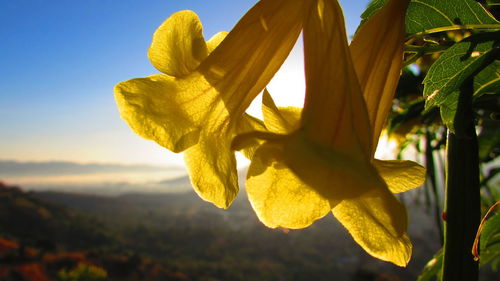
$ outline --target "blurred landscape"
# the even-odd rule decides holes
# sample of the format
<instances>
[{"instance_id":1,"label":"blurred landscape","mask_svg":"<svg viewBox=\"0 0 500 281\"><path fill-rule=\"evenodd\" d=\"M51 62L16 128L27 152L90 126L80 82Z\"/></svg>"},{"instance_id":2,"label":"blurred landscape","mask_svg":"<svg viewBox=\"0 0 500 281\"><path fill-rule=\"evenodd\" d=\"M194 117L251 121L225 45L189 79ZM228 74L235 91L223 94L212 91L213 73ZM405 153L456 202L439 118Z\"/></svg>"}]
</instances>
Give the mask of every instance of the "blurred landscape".
<instances>
[{"instance_id":1,"label":"blurred landscape","mask_svg":"<svg viewBox=\"0 0 500 281\"><path fill-rule=\"evenodd\" d=\"M40 190L47 191L52 190L104 195L117 195L129 192L153 193L180 192L191 190L190 184L184 167L174 166L132 165L114 164L103 164L91 163L83 164L72 162L55 161L47 162L24 162L0 160L0 179L10 184L22 186L24 190Z\"/></svg>"},{"instance_id":2,"label":"blurred landscape","mask_svg":"<svg viewBox=\"0 0 500 281\"><path fill-rule=\"evenodd\" d=\"M162 173L156 167L83 165L67 163L35 164L1 162L3 182L0 186L0 280L194 280L199 281L228 280L234 281L245 280L415 280L425 264L440 247L436 229L431 212L422 203L423 192L417 190L402 198L410 211L410 235L414 244L413 258L407 268L400 268L370 257L353 241L342 226L330 215L304 230L270 229L260 223L253 212L243 189L229 210L221 210L202 200L189 188L189 179L178 170L163 173L177 176L154 182L156 189L152 189L152 182L137 182L104 181L63 187L62 181L55 185L33 185L29 188L9 183L4 174L8 172L15 178L38 176L84 175L114 173ZM70 275L89 275L84 279L70 279ZM492 274L482 280L495 280ZM7 170L14 165L18 165L18 170ZM50 172L56 165L59 173Z\"/></svg>"}]
</instances>

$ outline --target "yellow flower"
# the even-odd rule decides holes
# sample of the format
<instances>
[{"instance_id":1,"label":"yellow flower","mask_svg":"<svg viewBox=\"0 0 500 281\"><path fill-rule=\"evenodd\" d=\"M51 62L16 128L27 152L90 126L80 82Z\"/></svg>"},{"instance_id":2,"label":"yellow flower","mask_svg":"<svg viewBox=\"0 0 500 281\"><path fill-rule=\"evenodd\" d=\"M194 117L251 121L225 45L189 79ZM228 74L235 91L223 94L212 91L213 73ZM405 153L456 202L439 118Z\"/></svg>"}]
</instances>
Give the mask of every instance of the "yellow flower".
<instances>
[{"instance_id":1,"label":"yellow flower","mask_svg":"<svg viewBox=\"0 0 500 281\"><path fill-rule=\"evenodd\" d=\"M201 23L196 15L189 11L182 11L173 15L162 24L155 33L148 54L153 65L162 73L143 78L128 80L115 86L115 97L121 116L139 136L152 140L173 152L185 152L185 159L192 184L199 195L204 199L226 209L236 196L238 189L235 156L230 147L233 136L238 133L258 129L261 123L244 113L251 102L262 90L278 69L291 50L302 28L304 1L273 0L259 2L245 15L227 36L223 33L217 34L206 43L203 37Z\"/></svg>"},{"instance_id":2,"label":"yellow flower","mask_svg":"<svg viewBox=\"0 0 500 281\"><path fill-rule=\"evenodd\" d=\"M365 24L358 32L351 45L347 45L343 16L337 1L325 0L315 0L304 23L304 49L305 53L306 93L305 104L300 116L300 110L295 108L277 108L266 91L263 100L264 121L268 132L252 132L240 135L234 141L233 146L239 149L245 147L254 138L266 140L253 155L246 182L247 193L254 209L262 222L270 227L304 228L331 211L334 215L348 230L356 242L372 255L400 266L406 265L410 258L412 245L406 233L407 217L405 207L391 194L405 191L423 184L425 169L411 161L382 161L373 158L375 148L387 115L398 80L402 61L404 37L404 17L407 1L392 0Z\"/></svg>"}]
</instances>

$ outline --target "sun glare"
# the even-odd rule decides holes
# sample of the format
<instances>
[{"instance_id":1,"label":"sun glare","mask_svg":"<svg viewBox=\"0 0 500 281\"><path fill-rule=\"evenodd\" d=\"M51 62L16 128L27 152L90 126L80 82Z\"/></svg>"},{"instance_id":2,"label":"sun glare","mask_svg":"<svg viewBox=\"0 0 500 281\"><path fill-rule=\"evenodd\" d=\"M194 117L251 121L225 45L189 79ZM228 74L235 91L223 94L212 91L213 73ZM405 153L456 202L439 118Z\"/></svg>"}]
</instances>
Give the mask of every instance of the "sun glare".
<instances>
[{"instance_id":1,"label":"sun glare","mask_svg":"<svg viewBox=\"0 0 500 281\"><path fill-rule=\"evenodd\" d=\"M395 159L398 149L398 145L397 141L388 137L387 132L383 131L379 139L379 140L375 154L375 158L385 160Z\"/></svg>"},{"instance_id":2,"label":"sun glare","mask_svg":"<svg viewBox=\"0 0 500 281\"><path fill-rule=\"evenodd\" d=\"M302 36L300 36L289 56L270 82L267 87L275 102L279 106L290 106L303 107L305 92L305 79L303 57L303 49ZM262 92L252 103L247 110L247 113L260 119L263 119L262 110ZM238 168L241 168L249 165L251 162L240 153L237 153Z\"/></svg>"},{"instance_id":3,"label":"sun glare","mask_svg":"<svg viewBox=\"0 0 500 281\"><path fill-rule=\"evenodd\" d=\"M305 91L305 79L303 57L303 51L302 36L301 36L292 50L289 56L270 82L267 87L276 104L279 106L290 106L303 107ZM248 109L247 112L255 117L262 118L262 113L261 109L262 103L262 93L253 102Z\"/></svg>"}]
</instances>

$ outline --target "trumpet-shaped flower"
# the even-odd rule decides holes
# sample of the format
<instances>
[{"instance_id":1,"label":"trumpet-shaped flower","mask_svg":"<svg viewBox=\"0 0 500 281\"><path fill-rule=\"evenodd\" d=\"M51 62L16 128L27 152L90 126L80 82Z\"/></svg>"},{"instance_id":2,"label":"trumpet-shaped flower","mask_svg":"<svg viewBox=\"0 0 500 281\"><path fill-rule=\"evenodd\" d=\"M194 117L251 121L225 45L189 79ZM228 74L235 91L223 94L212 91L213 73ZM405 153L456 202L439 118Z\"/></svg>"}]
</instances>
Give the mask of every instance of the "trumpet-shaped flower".
<instances>
[{"instance_id":1,"label":"trumpet-shaped flower","mask_svg":"<svg viewBox=\"0 0 500 281\"><path fill-rule=\"evenodd\" d=\"M257 3L228 34L220 33L205 43L200 22L194 12L182 11L173 15L160 26L155 33L148 54L151 62L162 73L143 78L134 79L119 83L115 88L115 97L121 116L139 136L152 140L174 152L185 152L185 158L191 181L197 193L204 199L226 209L236 196L238 189L235 157L231 147L231 141L235 134L258 129L262 124L244 113L251 102L262 90L276 72L291 50L302 28L304 1L268 0Z\"/></svg>"},{"instance_id":2,"label":"trumpet-shaped flower","mask_svg":"<svg viewBox=\"0 0 500 281\"><path fill-rule=\"evenodd\" d=\"M407 223L406 209L391 193L406 191L423 183L425 172L423 168L411 161L381 161L373 158L381 129L387 116L399 75L403 53L404 17L407 1L391 0L359 30L351 45L347 45L343 16L337 1L329 0L315 0L304 22L304 41L306 84L306 96L303 110L276 107L268 93L264 93L263 106L264 121L268 132L252 132L240 135L232 142L235 148L243 148L254 138L265 139L264 143L255 151L247 177L247 193L254 209L262 222L270 227L304 228L331 211L335 217L346 227L357 243L373 256L402 266L406 265L411 255L411 243L406 233Z\"/></svg>"}]
</instances>

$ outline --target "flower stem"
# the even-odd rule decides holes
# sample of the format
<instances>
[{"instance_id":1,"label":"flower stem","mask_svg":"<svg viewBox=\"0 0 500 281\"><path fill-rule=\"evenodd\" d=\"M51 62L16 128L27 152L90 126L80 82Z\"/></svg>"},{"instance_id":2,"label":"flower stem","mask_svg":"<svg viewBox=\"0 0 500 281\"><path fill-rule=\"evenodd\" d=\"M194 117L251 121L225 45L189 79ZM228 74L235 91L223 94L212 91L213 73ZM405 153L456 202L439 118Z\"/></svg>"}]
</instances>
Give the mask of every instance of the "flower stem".
<instances>
[{"instance_id":1,"label":"flower stem","mask_svg":"<svg viewBox=\"0 0 500 281\"><path fill-rule=\"evenodd\" d=\"M478 262L474 261L471 250L480 220L479 164L477 136L475 130L472 103L473 81L469 79L462 85L455 120L455 132L448 132L447 153L447 170L445 208L446 215L445 228L445 237L443 271L443 281L478 281Z\"/></svg>"}]
</instances>

